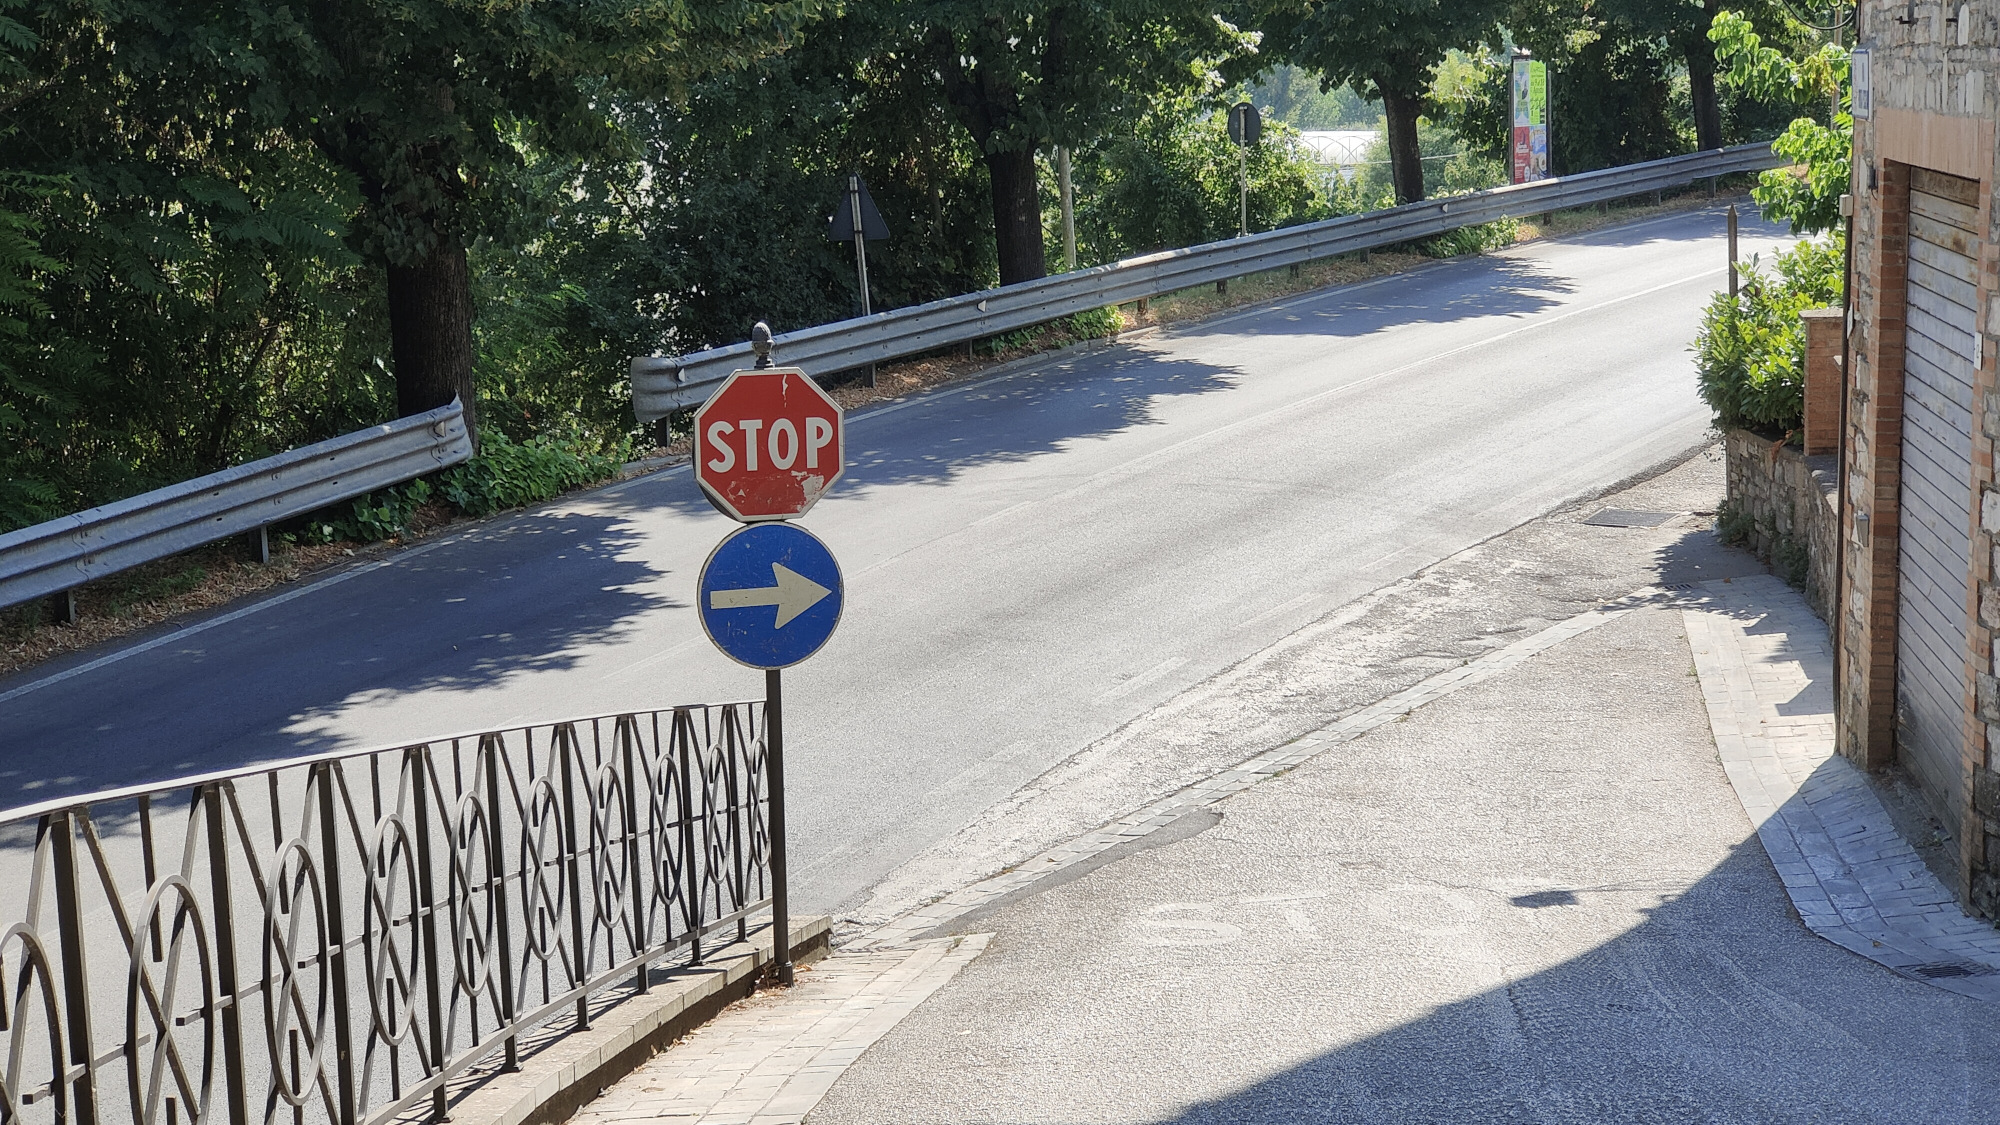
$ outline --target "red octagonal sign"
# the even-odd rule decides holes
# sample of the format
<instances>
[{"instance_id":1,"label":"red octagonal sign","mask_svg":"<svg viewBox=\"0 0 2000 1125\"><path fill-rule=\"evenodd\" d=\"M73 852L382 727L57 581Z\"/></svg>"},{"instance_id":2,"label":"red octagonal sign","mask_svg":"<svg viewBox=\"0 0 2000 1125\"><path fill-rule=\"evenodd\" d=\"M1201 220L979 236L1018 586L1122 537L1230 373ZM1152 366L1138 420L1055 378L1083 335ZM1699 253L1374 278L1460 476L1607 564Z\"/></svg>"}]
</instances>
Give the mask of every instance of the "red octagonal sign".
<instances>
[{"instance_id":1,"label":"red octagonal sign","mask_svg":"<svg viewBox=\"0 0 2000 1125\"><path fill-rule=\"evenodd\" d=\"M697 480L711 502L724 514L745 523L795 518L805 513L843 473L843 413L839 405L799 368L772 368L734 371L695 415L694 460Z\"/></svg>"}]
</instances>

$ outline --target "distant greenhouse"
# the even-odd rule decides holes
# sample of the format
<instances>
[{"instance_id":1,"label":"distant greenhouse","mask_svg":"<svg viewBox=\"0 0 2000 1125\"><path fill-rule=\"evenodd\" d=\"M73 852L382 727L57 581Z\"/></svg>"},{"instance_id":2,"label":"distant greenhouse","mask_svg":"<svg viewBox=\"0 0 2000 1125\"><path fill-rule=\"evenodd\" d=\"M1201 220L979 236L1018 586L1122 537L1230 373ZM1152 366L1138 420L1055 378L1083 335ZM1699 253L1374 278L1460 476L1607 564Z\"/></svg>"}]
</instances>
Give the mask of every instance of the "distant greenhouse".
<instances>
[{"instance_id":1,"label":"distant greenhouse","mask_svg":"<svg viewBox=\"0 0 2000 1125\"><path fill-rule=\"evenodd\" d=\"M1315 161L1322 166L1337 170L1342 179L1351 181L1355 175L1357 166L1366 162L1368 150L1382 137L1377 130L1304 130L1299 134L1301 143L1312 153Z\"/></svg>"}]
</instances>

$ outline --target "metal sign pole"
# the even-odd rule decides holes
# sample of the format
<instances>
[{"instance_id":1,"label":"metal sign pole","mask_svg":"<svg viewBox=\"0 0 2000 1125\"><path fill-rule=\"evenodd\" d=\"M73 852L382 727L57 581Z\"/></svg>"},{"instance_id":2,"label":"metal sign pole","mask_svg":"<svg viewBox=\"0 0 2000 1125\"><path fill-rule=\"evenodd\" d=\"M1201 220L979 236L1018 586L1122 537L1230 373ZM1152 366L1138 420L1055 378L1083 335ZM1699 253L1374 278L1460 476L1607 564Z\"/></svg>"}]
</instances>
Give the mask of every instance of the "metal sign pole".
<instances>
[{"instance_id":1,"label":"metal sign pole","mask_svg":"<svg viewBox=\"0 0 2000 1125\"><path fill-rule=\"evenodd\" d=\"M1247 236L1247 204L1248 190L1247 167L1247 146L1239 146L1239 183L1240 205L1239 237Z\"/></svg>"},{"instance_id":2,"label":"metal sign pole","mask_svg":"<svg viewBox=\"0 0 2000 1125\"><path fill-rule=\"evenodd\" d=\"M866 241L861 200L861 182L858 174L850 174L849 193L850 212L853 224L858 283L861 299L861 312L864 317L872 314L872 303L870 297L865 245ZM876 367L872 363L868 366L866 385L872 387L876 385Z\"/></svg>"},{"instance_id":3,"label":"metal sign pole","mask_svg":"<svg viewBox=\"0 0 2000 1125\"><path fill-rule=\"evenodd\" d=\"M1737 262L1738 262L1738 214L1736 206L1732 203L1728 208L1727 217L1728 263L1728 291L1732 304L1737 300L1739 286Z\"/></svg>"},{"instance_id":4,"label":"metal sign pole","mask_svg":"<svg viewBox=\"0 0 2000 1125\"><path fill-rule=\"evenodd\" d=\"M783 769L781 670L775 668L766 670L766 744L769 793L770 866L773 882L773 975L779 984L789 986L794 983L795 975L790 953L786 851L785 793Z\"/></svg>"}]
</instances>

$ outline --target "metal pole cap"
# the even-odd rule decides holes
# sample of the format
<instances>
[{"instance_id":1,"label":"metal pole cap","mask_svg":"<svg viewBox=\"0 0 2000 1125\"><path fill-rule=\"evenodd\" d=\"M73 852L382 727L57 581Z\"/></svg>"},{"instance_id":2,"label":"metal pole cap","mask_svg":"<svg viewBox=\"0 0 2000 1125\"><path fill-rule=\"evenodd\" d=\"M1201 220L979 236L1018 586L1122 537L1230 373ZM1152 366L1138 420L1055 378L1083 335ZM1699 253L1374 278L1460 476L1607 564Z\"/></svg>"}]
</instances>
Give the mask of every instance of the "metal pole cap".
<instances>
[{"instance_id":1,"label":"metal pole cap","mask_svg":"<svg viewBox=\"0 0 2000 1125\"><path fill-rule=\"evenodd\" d=\"M757 358L754 366L760 369L772 366L771 355L773 334L767 323L759 320L753 327L751 334L751 347Z\"/></svg>"}]
</instances>

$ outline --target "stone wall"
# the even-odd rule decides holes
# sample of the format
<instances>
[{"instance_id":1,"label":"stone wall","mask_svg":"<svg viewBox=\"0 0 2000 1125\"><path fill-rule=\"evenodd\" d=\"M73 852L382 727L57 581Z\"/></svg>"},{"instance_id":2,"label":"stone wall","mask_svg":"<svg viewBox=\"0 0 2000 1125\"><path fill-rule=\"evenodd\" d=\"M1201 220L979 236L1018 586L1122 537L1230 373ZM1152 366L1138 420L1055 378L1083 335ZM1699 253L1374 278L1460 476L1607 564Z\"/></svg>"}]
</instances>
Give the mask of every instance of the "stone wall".
<instances>
[{"instance_id":1,"label":"stone wall","mask_svg":"<svg viewBox=\"0 0 2000 1125\"><path fill-rule=\"evenodd\" d=\"M1993 208L2000 134L2000 2L1906 4L1901 0L1863 0L1857 13L1857 38L1870 56L1873 104L1856 118L1852 191L1854 223L1846 427L1841 439L1848 498L1842 549L1846 552L1837 636L1836 738L1839 751L1869 769L1894 763L1897 591L1909 187L1914 168L1978 181L1978 207L1988 226L1979 253L1977 291L1986 341L1976 377L1972 470L1978 527L1970 528L1974 613L1967 645L1973 683L1967 685L1961 800L1925 793L1961 845L1962 896L1989 916L2000 913L2000 681L1996 681L1995 639L2000 637L2000 504L1988 515L2000 421L1994 362L2000 330L1996 261L2000 232Z\"/></svg>"},{"instance_id":2,"label":"stone wall","mask_svg":"<svg viewBox=\"0 0 2000 1125\"><path fill-rule=\"evenodd\" d=\"M1832 621L1839 528L1837 459L1831 455L1809 457L1784 444L1739 429L1730 431L1725 438L1727 501L1730 523L1748 536L1744 545L1773 566L1780 575L1803 589L1810 604L1824 621Z\"/></svg>"}]
</instances>

